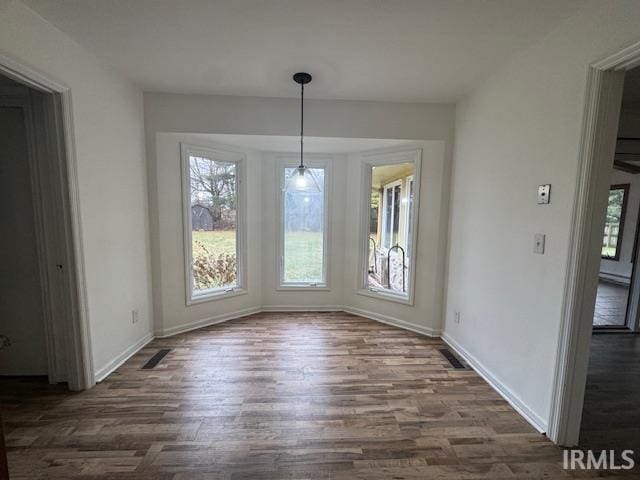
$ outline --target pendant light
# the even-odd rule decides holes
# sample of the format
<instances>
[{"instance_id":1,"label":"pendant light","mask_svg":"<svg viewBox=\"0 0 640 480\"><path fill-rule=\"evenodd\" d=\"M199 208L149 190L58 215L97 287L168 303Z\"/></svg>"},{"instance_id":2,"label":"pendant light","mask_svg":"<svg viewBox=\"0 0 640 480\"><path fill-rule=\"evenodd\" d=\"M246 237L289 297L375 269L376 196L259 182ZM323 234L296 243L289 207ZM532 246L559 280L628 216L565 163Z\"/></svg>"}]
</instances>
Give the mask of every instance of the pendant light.
<instances>
[{"instance_id":1,"label":"pendant light","mask_svg":"<svg viewBox=\"0 0 640 480\"><path fill-rule=\"evenodd\" d=\"M293 80L300 85L301 89L300 106L301 111L300 122L300 163L298 167L293 170L286 180L284 191L293 191L313 193L320 193L321 189L317 180L311 169L304 165L304 86L311 82L312 78L310 74L305 72L300 72L293 75Z\"/></svg>"}]
</instances>

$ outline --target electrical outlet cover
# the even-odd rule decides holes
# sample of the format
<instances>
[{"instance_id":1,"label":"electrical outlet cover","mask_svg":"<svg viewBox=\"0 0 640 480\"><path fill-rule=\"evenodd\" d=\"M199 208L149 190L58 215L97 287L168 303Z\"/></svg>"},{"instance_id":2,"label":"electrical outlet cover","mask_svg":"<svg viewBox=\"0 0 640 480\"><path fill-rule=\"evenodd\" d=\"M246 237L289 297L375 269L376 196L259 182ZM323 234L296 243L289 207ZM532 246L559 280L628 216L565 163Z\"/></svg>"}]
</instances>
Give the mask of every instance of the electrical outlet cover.
<instances>
[{"instance_id":1,"label":"electrical outlet cover","mask_svg":"<svg viewBox=\"0 0 640 480\"><path fill-rule=\"evenodd\" d=\"M545 248L546 235L545 234L537 233L534 237L534 253L539 254L544 254Z\"/></svg>"}]
</instances>

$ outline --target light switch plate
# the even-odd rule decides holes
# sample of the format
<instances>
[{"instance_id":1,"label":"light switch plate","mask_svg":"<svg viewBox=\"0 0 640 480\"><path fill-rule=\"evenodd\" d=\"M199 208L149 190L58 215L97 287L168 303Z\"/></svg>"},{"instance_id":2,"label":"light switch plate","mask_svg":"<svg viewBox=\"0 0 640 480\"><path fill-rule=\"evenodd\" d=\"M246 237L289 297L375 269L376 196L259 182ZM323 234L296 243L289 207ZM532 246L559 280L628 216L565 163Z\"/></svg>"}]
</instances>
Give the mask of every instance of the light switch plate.
<instances>
[{"instance_id":1,"label":"light switch plate","mask_svg":"<svg viewBox=\"0 0 640 480\"><path fill-rule=\"evenodd\" d=\"M534 253L539 254L544 254L545 248L546 235L544 234L538 233L534 235Z\"/></svg>"},{"instance_id":2,"label":"light switch plate","mask_svg":"<svg viewBox=\"0 0 640 480\"><path fill-rule=\"evenodd\" d=\"M538 199L537 203L540 204L546 204L550 203L550 190L551 186L550 184L546 184L544 185L539 185L538 190Z\"/></svg>"}]
</instances>

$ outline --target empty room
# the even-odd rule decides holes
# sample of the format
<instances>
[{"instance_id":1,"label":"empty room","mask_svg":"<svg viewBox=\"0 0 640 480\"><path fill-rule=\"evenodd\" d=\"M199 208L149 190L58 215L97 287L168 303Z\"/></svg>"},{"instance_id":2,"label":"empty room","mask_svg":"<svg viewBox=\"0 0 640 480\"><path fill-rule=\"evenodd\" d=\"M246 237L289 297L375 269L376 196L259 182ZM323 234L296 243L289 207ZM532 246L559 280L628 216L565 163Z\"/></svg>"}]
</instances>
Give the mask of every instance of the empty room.
<instances>
[{"instance_id":1,"label":"empty room","mask_svg":"<svg viewBox=\"0 0 640 480\"><path fill-rule=\"evenodd\" d=\"M0 256L0 479L144 480L377 479L517 480L640 477L640 277L636 271L640 221L640 2L627 0L0 0Z\"/></svg>"}]
</instances>

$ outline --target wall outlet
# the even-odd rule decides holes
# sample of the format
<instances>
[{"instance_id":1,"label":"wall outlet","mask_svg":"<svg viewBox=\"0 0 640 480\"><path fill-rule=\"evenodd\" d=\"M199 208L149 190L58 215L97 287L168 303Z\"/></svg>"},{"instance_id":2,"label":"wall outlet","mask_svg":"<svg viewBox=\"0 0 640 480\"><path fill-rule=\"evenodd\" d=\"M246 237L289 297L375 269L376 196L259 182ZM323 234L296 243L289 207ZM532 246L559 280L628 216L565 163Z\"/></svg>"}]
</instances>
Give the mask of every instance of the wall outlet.
<instances>
[{"instance_id":1,"label":"wall outlet","mask_svg":"<svg viewBox=\"0 0 640 480\"><path fill-rule=\"evenodd\" d=\"M536 254L544 254L545 250L546 236L545 234L538 233L534 235L534 248L533 252Z\"/></svg>"},{"instance_id":2,"label":"wall outlet","mask_svg":"<svg viewBox=\"0 0 640 480\"><path fill-rule=\"evenodd\" d=\"M461 312L457 311L456 311L454 313L454 323L459 324L460 324L461 320Z\"/></svg>"},{"instance_id":3,"label":"wall outlet","mask_svg":"<svg viewBox=\"0 0 640 480\"><path fill-rule=\"evenodd\" d=\"M134 324L138 323L139 319L139 311L136 309L135 309L131 311L132 323L133 324Z\"/></svg>"},{"instance_id":4,"label":"wall outlet","mask_svg":"<svg viewBox=\"0 0 640 480\"><path fill-rule=\"evenodd\" d=\"M537 202L539 204L549 204L550 202L550 190L551 186L550 184L547 184L543 185L539 185L538 189Z\"/></svg>"}]
</instances>

